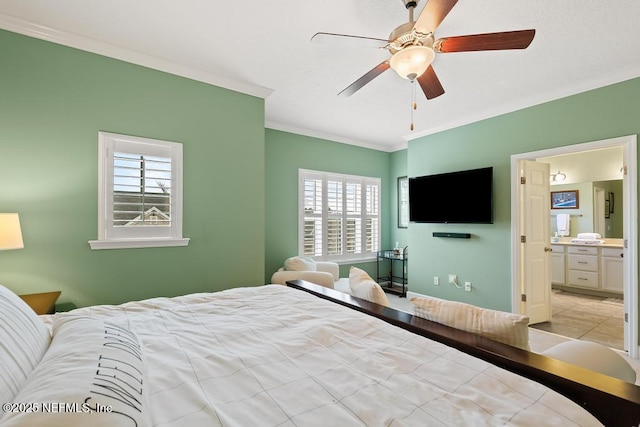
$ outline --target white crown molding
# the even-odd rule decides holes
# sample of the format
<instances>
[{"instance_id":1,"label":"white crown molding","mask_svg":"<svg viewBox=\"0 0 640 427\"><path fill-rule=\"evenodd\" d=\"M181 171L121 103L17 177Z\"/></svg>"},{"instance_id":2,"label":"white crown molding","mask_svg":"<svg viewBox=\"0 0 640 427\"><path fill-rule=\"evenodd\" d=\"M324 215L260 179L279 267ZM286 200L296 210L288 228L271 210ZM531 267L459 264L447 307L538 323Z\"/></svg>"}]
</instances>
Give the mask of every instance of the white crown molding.
<instances>
[{"instance_id":1,"label":"white crown molding","mask_svg":"<svg viewBox=\"0 0 640 427\"><path fill-rule=\"evenodd\" d=\"M74 48L112 58L205 83L253 96L266 99L274 90L260 86L232 80L166 60L123 48L82 36L59 30L42 25L26 21L10 15L0 13L0 28L9 31Z\"/></svg>"},{"instance_id":2,"label":"white crown molding","mask_svg":"<svg viewBox=\"0 0 640 427\"><path fill-rule=\"evenodd\" d=\"M630 68L632 69L621 70L615 73L604 76L596 80L571 86L566 86L556 91L551 91L539 94L511 103L502 105L495 108L480 112L474 115L468 115L461 119L447 123L443 125L403 136L404 141L410 141L422 137L477 122L527 108L600 88L625 81L640 77L640 68Z\"/></svg>"},{"instance_id":3,"label":"white crown molding","mask_svg":"<svg viewBox=\"0 0 640 427\"><path fill-rule=\"evenodd\" d=\"M406 147L406 142L401 142L398 144L401 148L391 147L387 145L380 145L364 141L347 138L340 136L309 129L292 126L272 121L265 121L265 128L311 137L327 140L333 142L357 146L364 148L372 149L385 152L392 152Z\"/></svg>"}]
</instances>

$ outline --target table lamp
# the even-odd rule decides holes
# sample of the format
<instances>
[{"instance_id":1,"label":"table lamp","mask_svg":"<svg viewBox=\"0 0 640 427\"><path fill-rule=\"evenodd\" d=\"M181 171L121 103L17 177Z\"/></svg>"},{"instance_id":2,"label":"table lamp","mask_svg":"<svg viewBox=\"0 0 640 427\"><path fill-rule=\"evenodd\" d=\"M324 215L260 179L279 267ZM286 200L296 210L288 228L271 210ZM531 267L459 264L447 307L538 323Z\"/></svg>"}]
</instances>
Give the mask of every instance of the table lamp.
<instances>
[{"instance_id":1,"label":"table lamp","mask_svg":"<svg viewBox=\"0 0 640 427\"><path fill-rule=\"evenodd\" d=\"M19 218L17 213L0 213L0 250L5 250L20 249L24 248L20 225Z\"/></svg>"}]
</instances>

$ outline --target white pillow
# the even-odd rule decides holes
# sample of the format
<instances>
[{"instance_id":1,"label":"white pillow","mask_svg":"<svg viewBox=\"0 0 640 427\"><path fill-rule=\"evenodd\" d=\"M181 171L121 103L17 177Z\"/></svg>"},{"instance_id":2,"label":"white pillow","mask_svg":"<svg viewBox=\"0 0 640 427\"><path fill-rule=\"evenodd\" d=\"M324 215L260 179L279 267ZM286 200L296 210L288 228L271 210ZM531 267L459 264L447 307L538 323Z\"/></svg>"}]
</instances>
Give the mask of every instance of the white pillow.
<instances>
[{"instance_id":1,"label":"white pillow","mask_svg":"<svg viewBox=\"0 0 640 427\"><path fill-rule=\"evenodd\" d=\"M48 351L15 398L15 403L34 403L38 405L38 412L5 412L2 422L2 427L79 426L101 427L134 426L140 427L151 425L149 418L148 391L142 345L137 336L132 332L115 324L92 317L62 314L55 317L53 325L53 338ZM53 405L48 411L46 405Z\"/></svg>"},{"instance_id":2,"label":"white pillow","mask_svg":"<svg viewBox=\"0 0 640 427\"><path fill-rule=\"evenodd\" d=\"M317 271L315 260L309 257L296 256L289 258L285 261L284 266L286 271Z\"/></svg>"},{"instance_id":3,"label":"white pillow","mask_svg":"<svg viewBox=\"0 0 640 427\"><path fill-rule=\"evenodd\" d=\"M349 273L349 282L350 286L356 286L363 281L368 280L373 280L368 274L367 272L357 267L351 266Z\"/></svg>"},{"instance_id":4,"label":"white pillow","mask_svg":"<svg viewBox=\"0 0 640 427\"><path fill-rule=\"evenodd\" d=\"M48 329L35 313L23 300L10 290L0 285L0 362L0 403L11 402L48 349L52 337Z\"/></svg>"},{"instance_id":5,"label":"white pillow","mask_svg":"<svg viewBox=\"0 0 640 427\"><path fill-rule=\"evenodd\" d=\"M416 316L420 317L458 329L478 334L493 340L524 349L529 351L528 334L529 317L511 313L481 308L473 305L431 297L415 297L410 300L414 307L414 312Z\"/></svg>"},{"instance_id":6,"label":"white pillow","mask_svg":"<svg viewBox=\"0 0 640 427\"><path fill-rule=\"evenodd\" d=\"M352 266L350 269L349 278L349 284L352 295L384 306L390 306L389 300L379 284L372 279L365 271Z\"/></svg>"}]
</instances>

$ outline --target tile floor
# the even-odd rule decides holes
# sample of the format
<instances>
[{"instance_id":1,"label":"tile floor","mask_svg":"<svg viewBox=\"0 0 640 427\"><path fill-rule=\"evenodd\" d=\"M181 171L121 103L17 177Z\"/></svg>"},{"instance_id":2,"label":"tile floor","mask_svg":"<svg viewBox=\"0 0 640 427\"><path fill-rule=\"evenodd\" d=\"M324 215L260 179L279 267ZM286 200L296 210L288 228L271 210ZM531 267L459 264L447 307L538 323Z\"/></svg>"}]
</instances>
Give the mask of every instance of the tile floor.
<instances>
[{"instance_id":1,"label":"tile floor","mask_svg":"<svg viewBox=\"0 0 640 427\"><path fill-rule=\"evenodd\" d=\"M624 307L622 299L598 297L572 293L560 290L552 290L552 321L534 325L530 327L540 330L575 339L581 339L596 342L615 349L624 350L623 324L624 314Z\"/></svg>"}]
</instances>

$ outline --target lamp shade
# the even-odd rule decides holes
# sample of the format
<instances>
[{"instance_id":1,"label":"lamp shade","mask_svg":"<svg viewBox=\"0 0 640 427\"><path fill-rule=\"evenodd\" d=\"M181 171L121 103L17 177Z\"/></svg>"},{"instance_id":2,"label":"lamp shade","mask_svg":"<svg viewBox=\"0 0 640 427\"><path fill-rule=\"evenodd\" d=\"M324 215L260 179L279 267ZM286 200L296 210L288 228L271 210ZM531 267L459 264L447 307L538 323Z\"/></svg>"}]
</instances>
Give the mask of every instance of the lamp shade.
<instances>
[{"instance_id":1,"label":"lamp shade","mask_svg":"<svg viewBox=\"0 0 640 427\"><path fill-rule=\"evenodd\" d=\"M403 78L413 80L423 74L432 62L435 56L434 51L429 47L416 45L406 47L394 54L390 61L390 66Z\"/></svg>"},{"instance_id":2,"label":"lamp shade","mask_svg":"<svg viewBox=\"0 0 640 427\"><path fill-rule=\"evenodd\" d=\"M16 213L0 213L0 250L20 249L24 247L18 214Z\"/></svg>"}]
</instances>

